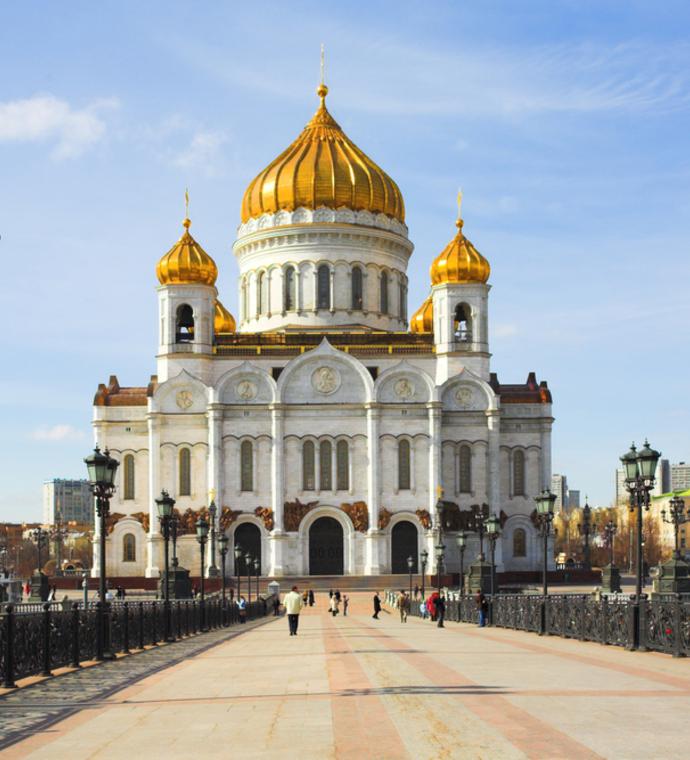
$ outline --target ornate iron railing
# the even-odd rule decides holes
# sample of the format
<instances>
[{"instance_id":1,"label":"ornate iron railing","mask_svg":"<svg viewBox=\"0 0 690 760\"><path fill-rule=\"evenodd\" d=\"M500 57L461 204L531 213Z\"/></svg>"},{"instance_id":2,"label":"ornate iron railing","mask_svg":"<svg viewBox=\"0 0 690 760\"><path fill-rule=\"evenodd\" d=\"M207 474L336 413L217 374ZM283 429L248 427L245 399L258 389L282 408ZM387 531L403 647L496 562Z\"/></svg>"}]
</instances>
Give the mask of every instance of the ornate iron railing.
<instances>
[{"instance_id":1,"label":"ornate iron railing","mask_svg":"<svg viewBox=\"0 0 690 760\"><path fill-rule=\"evenodd\" d=\"M236 604L213 597L205 600L171 600L168 611L163 601L129 602L113 602L104 606L98 604L85 608L77 601L69 607L45 603L30 611L23 605L19 613L12 604L6 605L0 614L0 686L13 689L18 679L38 675L50 676L55 669L66 667L79 667L81 662L106 658L110 655L155 646L168 638L169 642L209 630L230 626L239 622L240 616ZM266 616L270 603L261 599L248 604L245 619L250 620Z\"/></svg>"}]
</instances>

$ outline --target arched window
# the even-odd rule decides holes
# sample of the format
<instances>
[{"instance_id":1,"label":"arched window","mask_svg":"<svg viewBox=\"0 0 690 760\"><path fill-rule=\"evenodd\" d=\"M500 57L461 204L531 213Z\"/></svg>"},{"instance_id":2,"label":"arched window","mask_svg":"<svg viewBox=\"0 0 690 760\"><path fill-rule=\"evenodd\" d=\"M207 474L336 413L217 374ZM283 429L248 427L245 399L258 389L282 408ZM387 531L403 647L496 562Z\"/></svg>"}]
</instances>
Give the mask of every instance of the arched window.
<instances>
[{"instance_id":1,"label":"arched window","mask_svg":"<svg viewBox=\"0 0 690 760\"><path fill-rule=\"evenodd\" d=\"M124 456L123 465L124 469L123 474L123 493L124 500L133 500L135 497L135 462L133 454L129 454Z\"/></svg>"},{"instance_id":2,"label":"arched window","mask_svg":"<svg viewBox=\"0 0 690 760\"><path fill-rule=\"evenodd\" d=\"M246 440L241 443L240 457L241 459L241 491L245 492L249 492L253 491L253 445L251 441Z\"/></svg>"},{"instance_id":3,"label":"arched window","mask_svg":"<svg viewBox=\"0 0 690 760\"><path fill-rule=\"evenodd\" d=\"M332 480L332 444L328 441L324 441L320 443L319 452L320 489L321 490L331 490L333 485Z\"/></svg>"},{"instance_id":4,"label":"arched window","mask_svg":"<svg viewBox=\"0 0 690 760\"><path fill-rule=\"evenodd\" d=\"M123 536L122 549L123 547L122 562L136 562L136 540L134 534L128 533Z\"/></svg>"},{"instance_id":5,"label":"arched window","mask_svg":"<svg viewBox=\"0 0 690 760\"><path fill-rule=\"evenodd\" d=\"M315 447L313 441L305 441L303 445L302 468L302 491L311 491L315 490Z\"/></svg>"},{"instance_id":6,"label":"arched window","mask_svg":"<svg viewBox=\"0 0 690 760\"><path fill-rule=\"evenodd\" d=\"M408 440L402 439L398 445L398 490L409 490L411 486L410 469L410 444Z\"/></svg>"},{"instance_id":7,"label":"arched window","mask_svg":"<svg viewBox=\"0 0 690 760\"><path fill-rule=\"evenodd\" d=\"M525 456L523 450L515 450L513 457L513 493L517 496L525 496Z\"/></svg>"},{"instance_id":8,"label":"arched window","mask_svg":"<svg viewBox=\"0 0 690 760\"><path fill-rule=\"evenodd\" d=\"M187 448L182 448L179 452L179 487L178 491L180 496L191 496L191 451Z\"/></svg>"},{"instance_id":9,"label":"arched window","mask_svg":"<svg viewBox=\"0 0 690 760\"><path fill-rule=\"evenodd\" d=\"M322 309L331 309L330 281L330 271L328 265L322 264L317 271L317 308Z\"/></svg>"},{"instance_id":10,"label":"arched window","mask_svg":"<svg viewBox=\"0 0 690 760\"><path fill-rule=\"evenodd\" d=\"M382 314L388 314L388 275L385 271L381 273L380 280L380 310Z\"/></svg>"},{"instance_id":11,"label":"arched window","mask_svg":"<svg viewBox=\"0 0 690 760\"><path fill-rule=\"evenodd\" d=\"M258 313L263 314L268 313L269 309L268 286L268 277L265 272L261 272L257 282L257 295Z\"/></svg>"},{"instance_id":12,"label":"arched window","mask_svg":"<svg viewBox=\"0 0 690 760\"><path fill-rule=\"evenodd\" d=\"M517 528L513 533L513 557L526 557L526 531L522 528Z\"/></svg>"},{"instance_id":13,"label":"arched window","mask_svg":"<svg viewBox=\"0 0 690 760\"><path fill-rule=\"evenodd\" d=\"M295 309L296 301L296 284L295 269L293 266L289 266L285 271L284 288L284 311L291 311Z\"/></svg>"},{"instance_id":14,"label":"arched window","mask_svg":"<svg viewBox=\"0 0 690 760\"><path fill-rule=\"evenodd\" d=\"M242 316L243 320L247 320L249 315L248 292L247 282L246 278L243 278L241 287L242 307Z\"/></svg>"},{"instance_id":15,"label":"arched window","mask_svg":"<svg viewBox=\"0 0 690 760\"><path fill-rule=\"evenodd\" d=\"M466 445L462 445L459 450L459 493L471 493L472 489L471 484L471 473L472 455L470 446Z\"/></svg>"},{"instance_id":16,"label":"arched window","mask_svg":"<svg viewBox=\"0 0 690 760\"><path fill-rule=\"evenodd\" d=\"M345 491L349 490L349 447L347 441L341 439L337 444L336 448L337 470L337 491Z\"/></svg>"},{"instance_id":17,"label":"arched window","mask_svg":"<svg viewBox=\"0 0 690 760\"><path fill-rule=\"evenodd\" d=\"M363 277L361 268L359 266L355 266L352 270L352 310L362 310L363 306Z\"/></svg>"},{"instance_id":18,"label":"arched window","mask_svg":"<svg viewBox=\"0 0 690 760\"><path fill-rule=\"evenodd\" d=\"M193 310L191 306L187 304L183 304L178 307L176 314L176 343L187 343L194 341L194 319Z\"/></svg>"},{"instance_id":19,"label":"arched window","mask_svg":"<svg viewBox=\"0 0 690 760\"><path fill-rule=\"evenodd\" d=\"M399 285L399 311L400 319L404 321L407 319L407 297L405 284L402 281Z\"/></svg>"},{"instance_id":20,"label":"arched window","mask_svg":"<svg viewBox=\"0 0 690 760\"><path fill-rule=\"evenodd\" d=\"M465 342L472 342L471 319L471 312L468 306L459 303L456 307L454 317L454 333L456 341Z\"/></svg>"}]
</instances>

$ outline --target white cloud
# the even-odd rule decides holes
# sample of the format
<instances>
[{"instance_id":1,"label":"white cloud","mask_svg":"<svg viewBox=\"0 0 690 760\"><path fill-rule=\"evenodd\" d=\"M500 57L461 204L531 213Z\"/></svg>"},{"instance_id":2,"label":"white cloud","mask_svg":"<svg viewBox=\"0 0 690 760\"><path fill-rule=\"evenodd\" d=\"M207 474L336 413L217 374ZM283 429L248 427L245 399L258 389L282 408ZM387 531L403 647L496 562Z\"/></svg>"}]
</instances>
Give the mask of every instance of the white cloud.
<instances>
[{"instance_id":1,"label":"white cloud","mask_svg":"<svg viewBox=\"0 0 690 760\"><path fill-rule=\"evenodd\" d=\"M508 323L502 324L496 324L492 329L493 337L498 338L505 338L514 336L518 334L518 329L517 325Z\"/></svg>"},{"instance_id":2,"label":"white cloud","mask_svg":"<svg viewBox=\"0 0 690 760\"><path fill-rule=\"evenodd\" d=\"M82 109L74 109L69 103L50 94L34 96L28 99L0 102L0 142L51 142L55 144L51 155L58 160L77 157L102 139L106 131L106 124L99 114L102 110L115 108L119 105L117 99L98 99Z\"/></svg>"},{"instance_id":3,"label":"white cloud","mask_svg":"<svg viewBox=\"0 0 690 760\"><path fill-rule=\"evenodd\" d=\"M84 439L85 433L81 430L77 429L70 425L66 424L60 424L50 427L44 427L36 429L29 434L30 438L37 441L49 441L51 442Z\"/></svg>"},{"instance_id":4,"label":"white cloud","mask_svg":"<svg viewBox=\"0 0 690 760\"><path fill-rule=\"evenodd\" d=\"M218 131L197 131L193 136L188 146L175 156L172 163L179 168L200 170L209 176L215 175L219 172L220 148L227 140L225 133Z\"/></svg>"}]
</instances>

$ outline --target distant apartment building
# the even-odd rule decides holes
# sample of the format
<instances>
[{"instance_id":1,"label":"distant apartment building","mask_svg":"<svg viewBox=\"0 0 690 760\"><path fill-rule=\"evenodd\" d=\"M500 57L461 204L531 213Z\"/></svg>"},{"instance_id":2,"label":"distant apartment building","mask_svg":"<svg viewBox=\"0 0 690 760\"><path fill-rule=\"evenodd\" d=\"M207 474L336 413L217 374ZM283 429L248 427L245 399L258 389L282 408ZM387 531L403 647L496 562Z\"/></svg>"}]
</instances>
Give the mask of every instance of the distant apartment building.
<instances>
[{"instance_id":1,"label":"distant apartment building","mask_svg":"<svg viewBox=\"0 0 690 760\"><path fill-rule=\"evenodd\" d=\"M569 489L567 497L568 501L568 509L572 510L580 508L581 500L581 494L580 490L573 489Z\"/></svg>"},{"instance_id":2,"label":"distant apartment building","mask_svg":"<svg viewBox=\"0 0 690 760\"><path fill-rule=\"evenodd\" d=\"M551 490L556 496L556 500L554 504L554 511L558 513L565 509L566 511L569 506L568 495L567 476L558 474L553 474L551 480Z\"/></svg>"},{"instance_id":3,"label":"distant apartment building","mask_svg":"<svg viewBox=\"0 0 690 760\"><path fill-rule=\"evenodd\" d=\"M53 479L44 483L43 488L43 524L53 524L59 522L66 523L72 521L80 523L92 523L94 515L93 495L91 494L88 481L84 480Z\"/></svg>"},{"instance_id":4,"label":"distant apartment building","mask_svg":"<svg viewBox=\"0 0 690 760\"><path fill-rule=\"evenodd\" d=\"M670 488L663 493L670 491L684 491L690 489L690 465L683 461L670 466Z\"/></svg>"}]
</instances>

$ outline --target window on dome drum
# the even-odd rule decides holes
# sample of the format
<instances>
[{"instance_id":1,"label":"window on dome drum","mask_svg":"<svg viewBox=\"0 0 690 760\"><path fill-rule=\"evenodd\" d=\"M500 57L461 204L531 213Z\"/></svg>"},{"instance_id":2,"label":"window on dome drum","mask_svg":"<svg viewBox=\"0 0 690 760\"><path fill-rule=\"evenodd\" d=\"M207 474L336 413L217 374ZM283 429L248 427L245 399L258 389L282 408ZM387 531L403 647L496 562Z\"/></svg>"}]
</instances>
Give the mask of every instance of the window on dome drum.
<instances>
[{"instance_id":1,"label":"window on dome drum","mask_svg":"<svg viewBox=\"0 0 690 760\"><path fill-rule=\"evenodd\" d=\"M242 314L243 320L247 320L249 315L248 292L247 283L246 279L243 279L241 287L242 305Z\"/></svg>"},{"instance_id":2,"label":"window on dome drum","mask_svg":"<svg viewBox=\"0 0 690 760\"><path fill-rule=\"evenodd\" d=\"M176 314L176 343L184 343L193 342L194 338L194 319L193 310L191 306L187 304L183 304L178 307Z\"/></svg>"},{"instance_id":3,"label":"window on dome drum","mask_svg":"<svg viewBox=\"0 0 690 760\"><path fill-rule=\"evenodd\" d=\"M516 450L513 455L513 493L517 496L525 496L525 456L523 450Z\"/></svg>"},{"instance_id":4,"label":"window on dome drum","mask_svg":"<svg viewBox=\"0 0 690 760\"><path fill-rule=\"evenodd\" d=\"M517 528L513 533L513 557L526 557L526 531L522 528Z\"/></svg>"},{"instance_id":5,"label":"window on dome drum","mask_svg":"<svg viewBox=\"0 0 690 760\"><path fill-rule=\"evenodd\" d=\"M249 492L253 491L253 445L251 441L246 440L242 442L240 451L241 467L241 478L240 490L244 492Z\"/></svg>"},{"instance_id":6,"label":"window on dome drum","mask_svg":"<svg viewBox=\"0 0 690 760\"><path fill-rule=\"evenodd\" d=\"M268 283L268 278L266 272L261 272L258 279L257 286L257 292L258 314L265 314L269 312Z\"/></svg>"},{"instance_id":7,"label":"window on dome drum","mask_svg":"<svg viewBox=\"0 0 690 760\"><path fill-rule=\"evenodd\" d=\"M463 304L458 304L456 307L454 317L454 333L456 341L465 342L471 342L472 338L471 326L471 322L470 318L471 312L468 306Z\"/></svg>"},{"instance_id":8,"label":"window on dome drum","mask_svg":"<svg viewBox=\"0 0 690 760\"><path fill-rule=\"evenodd\" d=\"M355 266L352 270L352 310L362 310L363 306L363 277L361 267Z\"/></svg>"},{"instance_id":9,"label":"window on dome drum","mask_svg":"<svg viewBox=\"0 0 690 760\"><path fill-rule=\"evenodd\" d=\"M405 321L407 318L407 299L406 288L404 283L400 283L399 288L399 315L401 320Z\"/></svg>"},{"instance_id":10,"label":"window on dome drum","mask_svg":"<svg viewBox=\"0 0 690 760\"><path fill-rule=\"evenodd\" d=\"M332 490L332 444L328 441L321 441L319 449L320 490Z\"/></svg>"},{"instance_id":11,"label":"window on dome drum","mask_svg":"<svg viewBox=\"0 0 690 760\"><path fill-rule=\"evenodd\" d=\"M471 468L472 456L470 446L466 445L462 445L459 450L459 493L471 493Z\"/></svg>"},{"instance_id":12,"label":"window on dome drum","mask_svg":"<svg viewBox=\"0 0 690 760\"><path fill-rule=\"evenodd\" d=\"M134 534L128 533L123 536L122 549L123 547L122 560L124 562L136 562L136 540Z\"/></svg>"},{"instance_id":13,"label":"window on dome drum","mask_svg":"<svg viewBox=\"0 0 690 760\"><path fill-rule=\"evenodd\" d=\"M130 454L124 456L123 465L123 498L126 500L133 500L135 497L135 463L134 456Z\"/></svg>"},{"instance_id":14,"label":"window on dome drum","mask_svg":"<svg viewBox=\"0 0 690 760\"><path fill-rule=\"evenodd\" d=\"M337 470L337 491L345 491L349 490L349 447L347 441L341 439L337 444L336 448Z\"/></svg>"},{"instance_id":15,"label":"window on dome drum","mask_svg":"<svg viewBox=\"0 0 690 760\"><path fill-rule=\"evenodd\" d=\"M191 451L187 448L182 448L179 453L179 487L178 492L180 496L191 496Z\"/></svg>"},{"instance_id":16,"label":"window on dome drum","mask_svg":"<svg viewBox=\"0 0 690 760\"><path fill-rule=\"evenodd\" d=\"M319 266L317 272L317 308L322 309L331 309L330 278L330 270L328 266L324 264Z\"/></svg>"},{"instance_id":17,"label":"window on dome drum","mask_svg":"<svg viewBox=\"0 0 690 760\"><path fill-rule=\"evenodd\" d=\"M291 311L295 309L296 301L296 287L295 268L291 266L285 270L284 287L284 311Z\"/></svg>"},{"instance_id":18,"label":"window on dome drum","mask_svg":"<svg viewBox=\"0 0 690 760\"><path fill-rule=\"evenodd\" d=\"M398 446L398 490L409 490L411 481L410 472L410 444L408 440L400 440Z\"/></svg>"},{"instance_id":19,"label":"window on dome drum","mask_svg":"<svg viewBox=\"0 0 690 760\"><path fill-rule=\"evenodd\" d=\"M382 314L388 314L388 275L385 271L381 273L380 280L380 310Z\"/></svg>"},{"instance_id":20,"label":"window on dome drum","mask_svg":"<svg viewBox=\"0 0 690 760\"><path fill-rule=\"evenodd\" d=\"M305 441L303 445L302 458L302 491L311 491L315 490L315 447L313 441Z\"/></svg>"}]
</instances>

